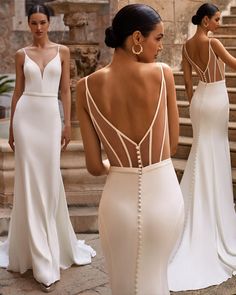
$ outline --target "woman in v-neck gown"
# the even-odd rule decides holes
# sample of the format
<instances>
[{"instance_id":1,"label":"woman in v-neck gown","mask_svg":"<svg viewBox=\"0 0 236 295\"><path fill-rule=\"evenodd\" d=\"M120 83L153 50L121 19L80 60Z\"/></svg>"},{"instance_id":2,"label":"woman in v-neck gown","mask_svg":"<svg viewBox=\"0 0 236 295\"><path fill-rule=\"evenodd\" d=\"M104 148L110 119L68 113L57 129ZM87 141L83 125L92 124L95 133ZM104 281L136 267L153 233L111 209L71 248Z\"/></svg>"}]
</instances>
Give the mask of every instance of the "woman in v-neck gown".
<instances>
[{"instance_id":1,"label":"woman in v-neck gown","mask_svg":"<svg viewBox=\"0 0 236 295\"><path fill-rule=\"evenodd\" d=\"M155 62L156 55L162 48L163 24L158 13L152 8L143 4L131 4L124 7L116 14L111 27L106 30L106 44L115 49L111 63L106 67L79 81L77 89L78 97L78 109L81 131L85 150L87 167L90 173L97 175L108 173L99 208L99 231L102 247L104 253L113 295L170 295L167 280L167 267L170 254L182 229L183 219L183 201L178 181L170 157L177 145L178 139L178 115L173 76L171 70L167 65ZM103 145L110 163L102 161L100 143Z\"/></svg>"},{"instance_id":2,"label":"woman in v-neck gown","mask_svg":"<svg viewBox=\"0 0 236 295\"><path fill-rule=\"evenodd\" d=\"M231 169L228 135L229 107L229 101L225 81L224 63L236 70L236 58L230 55L218 39L208 37L207 33L210 31L214 32L219 25L220 17L220 11L216 6L210 3L206 3L201 6L192 20L197 26L196 34L183 45L183 67L187 94L190 102L190 114L193 130L193 142L181 183L181 187L185 204L185 221L183 234L169 266L169 281L170 289L174 291L190 290L204 288L221 283L231 277L236 270L236 216L233 195ZM192 84L192 68L196 72L200 80L194 94Z\"/></svg>"},{"instance_id":3,"label":"woman in v-neck gown","mask_svg":"<svg viewBox=\"0 0 236 295\"><path fill-rule=\"evenodd\" d=\"M65 148L70 139L70 99L69 76L69 50L64 46L50 42L47 36L47 30L49 23L49 12L45 6L37 5L32 7L29 13L29 23L34 39L32 45L18 51L16 55L16 84L12 102L12 112L9 143L15 152L15 170L14 201L11 218L8 238L5 243L0 245L0 265L12 271L23 273L29 269L33 270L34 278L41 283L44 291L51 291L50 285L60 279L60 268L65 269L74 264L83 265L91 262L91 258L95 253L92 248L77 240L71 224L68 212L64 188L60 171L60 162L61 140ZM58 101L58 91L60 87L64 112L65 122L63 130L60 117Z\"/></svg>"}]
</instances>

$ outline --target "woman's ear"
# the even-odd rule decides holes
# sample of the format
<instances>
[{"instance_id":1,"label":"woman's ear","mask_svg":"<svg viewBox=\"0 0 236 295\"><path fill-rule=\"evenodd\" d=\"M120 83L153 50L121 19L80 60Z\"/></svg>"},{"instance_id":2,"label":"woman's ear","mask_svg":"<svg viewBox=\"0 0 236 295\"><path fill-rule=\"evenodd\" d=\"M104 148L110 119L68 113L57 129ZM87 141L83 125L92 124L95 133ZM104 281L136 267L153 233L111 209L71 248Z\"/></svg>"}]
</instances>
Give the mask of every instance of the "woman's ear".
<instances>
[{"instance_id":1,"label":"woman's ear","mask_svg":"<svg viewBox=\"0 0 236 295\"><path fill-rule=\"evenodd\" d=\"M202 18L202 23L204 27L208 27L209 23L209 19L210 20L208 16L204 16L203 20Z\"/></svg>"},{"instance_id":2,"label":"woman's ear","mask_svg":"<svg viewBox=\"0 0 236 295\"><path fill-rule=\"evenodd\" d=\"M135 31L134 33L133 31L132 38L135 45L140 44L143 40L144 39L142 33L139 31Z\"/></svg>"}]
</instances>

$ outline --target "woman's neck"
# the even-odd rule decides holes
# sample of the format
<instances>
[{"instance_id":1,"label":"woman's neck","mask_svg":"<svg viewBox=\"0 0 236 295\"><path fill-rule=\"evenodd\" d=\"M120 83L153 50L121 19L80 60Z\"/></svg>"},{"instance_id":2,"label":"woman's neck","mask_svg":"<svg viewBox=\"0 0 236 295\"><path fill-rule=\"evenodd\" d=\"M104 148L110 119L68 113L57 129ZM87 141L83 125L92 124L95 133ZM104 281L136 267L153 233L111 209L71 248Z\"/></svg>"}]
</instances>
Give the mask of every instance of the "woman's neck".
<instances>
[{"instance_id":1,"label":"woman's neck","mask_svg":"<svg viewBox=\"0 0 236 295\"><path fill-rule=\"evenodd\" d=\"M32 44L34 47L43 48L47 47L50 43L51 45L51 42L47 36L46 38L40 39L34 39Z\"/></svg>"},{"instance_id":2,"label":"woman's neck","mask_svg":"<svg viewBox=\"0 0 236 295\"><path fill-rule=\"evenodd\" d=\"M197 28L196 35L200 37L207 37L208 35L209 30L206 29L201 26L198 26Z\"/></svg>"},{"instance_id":3,"label":"woman's neck","mask_svg":"<svg viewBox=\"0 0 236 295\"><path fill-rule=\"evenodd\" d=\"M128 51L128 50L121 48L116 48L114 52L111 64L114 64L123 66L125 64L133 64L134 62L138 62L138 56L137 56L131 52Z\"/></svg>"}]
</instances>

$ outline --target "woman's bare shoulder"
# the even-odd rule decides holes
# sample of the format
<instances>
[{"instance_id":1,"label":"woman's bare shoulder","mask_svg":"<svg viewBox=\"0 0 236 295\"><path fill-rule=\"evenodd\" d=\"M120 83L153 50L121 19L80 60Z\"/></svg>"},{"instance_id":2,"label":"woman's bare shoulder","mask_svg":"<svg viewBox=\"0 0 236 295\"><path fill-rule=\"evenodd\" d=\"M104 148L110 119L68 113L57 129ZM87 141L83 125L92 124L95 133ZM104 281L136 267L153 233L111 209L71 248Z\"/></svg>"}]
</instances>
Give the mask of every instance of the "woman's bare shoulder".
<instances>
[{"instance_id":1,"label":"woman's bare shoulder","mask_svg":"<svg viewBox=\"0 0 236 295\"><path fill-rule=\"evenodd\" d=\"M66 46L61 44L56 44L55 42L55 46L58 46L60 51L60 52L65 53L69 53L69 47Z\"/></svg>"},{"instance_id":2,"label":"woman's bare shoulder","mask_svg":"<svg viewBox=\"0 0 236 295\"><path fill-rule=\"evenodd\" d=\"M17 50L15 56L15 58L16 62L23 63L25 58L25 53L24 49L26 48L21 48Z\"/></svg>"},{"instance_id":3,"label":"woman's bare shoulder","mask_svg":"<svg viewBox=\"0 0 236 295\"><path fill-rule=\"evenodd\" d=\"M220 48L224 47L220 40L216 38L212 38L214 37L210 38L211 44L212 47L215 48Z\"/></svg>"}]
</instances>

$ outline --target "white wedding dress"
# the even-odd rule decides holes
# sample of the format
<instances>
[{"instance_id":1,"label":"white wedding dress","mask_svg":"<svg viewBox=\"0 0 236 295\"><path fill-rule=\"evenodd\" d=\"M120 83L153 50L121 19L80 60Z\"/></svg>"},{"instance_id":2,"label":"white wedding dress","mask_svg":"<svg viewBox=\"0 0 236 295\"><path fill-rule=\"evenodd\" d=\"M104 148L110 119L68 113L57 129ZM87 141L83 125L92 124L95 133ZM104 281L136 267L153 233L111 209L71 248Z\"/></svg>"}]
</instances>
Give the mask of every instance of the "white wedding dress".
<instances>
[{"instance_id":1,"label":"white wedding dress","mask_svg":"<svg viewBox=\"0 0 236 295\"><path fill-rule=\"evenodd\" d=\"M234 207L230 157L228 137L228 127L229 105L228 96L224 78L224 63L216 57L209 40L209 62L204 72L190 58L185 47L185 56L199 75L200 81L190 103L190 113L193 129L193 143L181 183L181 187L185 204L185 225L181 239L170 264L168 273L170 290L177 291L198 289L221 283L231 277L236 269L236 216Z\"/></svg>"},{"instance_id":2,"label":"white wedding dress","mask_svg":"<svg viewBox=\"0 0 236 295\"><path fill-rule=\"evenodd\" d=\"M170 156L166 85L162 65L158 63L161 73L161 86L160 93L156 95L156 110L150 125L140 141L136 142L112 124L100 110L89 89L89 77L85 78L87 104L91 118L103 145L111 165L99 206L99 230L102 247L107 266L112 291L112 295L170 295L167 280L167 267L170 255L182 230L184 218L184 204L182 195Z\"/></svg>"},{"instance_id":3,"label":"white wedding dress","mask_svg":"<svg viewBox=\"0 0 236 295\"><path fill-rule=\"evenodd\" d=\"M59 47L55 51L55 57L48 62L42 73L36 62L30 58L25 49L24 73L25 77L25 91L17 103L13 121L13 128L15 143L15 174L14 201L10 224L8 239L0 245L0 266L12 271L23 273L29 269L33 269L33 275L37 281L48 285L60 279L60 268L65 269L73 264L82 265L90 263L95 253L93 249L77 239L71 224L68 212L64 188L60 171L61 129L61 122L57 97L61 73L61 62Z\"/></svg>"}]
</instances>

